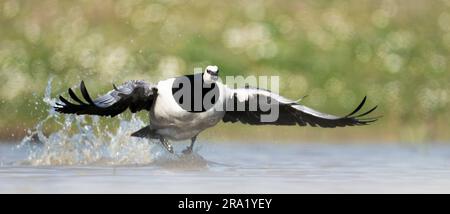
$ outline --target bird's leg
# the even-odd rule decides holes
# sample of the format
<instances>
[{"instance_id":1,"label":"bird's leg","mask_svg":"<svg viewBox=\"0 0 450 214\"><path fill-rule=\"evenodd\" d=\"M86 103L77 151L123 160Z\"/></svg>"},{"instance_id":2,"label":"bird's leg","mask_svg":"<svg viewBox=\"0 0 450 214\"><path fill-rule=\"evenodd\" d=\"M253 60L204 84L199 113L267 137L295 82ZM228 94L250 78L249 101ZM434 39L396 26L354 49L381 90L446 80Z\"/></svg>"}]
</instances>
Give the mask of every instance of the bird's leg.
<instances>
[{"instance_id":1,"label":"bird's leg","mask_svg":"<svg viewBox=\"0 0 450 214\"><path fill-rule=\"evenodd\" d=\"M168 140L162 137L160 137L160 141L162 145L163 145L166 150L173 154L174 153L172 145L168 142Z\"/></svg>"},{"instance_id":2,"label":"bird's leg","mask_svg":"<svg viewBox=\"0 0 450 214\"><path fill-rule=\"evenodd\" d=\"M171 144L169 143L167 139L166 139L162 136L156 133L156 130L151 129L150 126L147 126L134 133L130 136L145 138L152 139L159 139L164 148L171 153L173 153L173 148Z\"/></svg>"},{"instance_id":3,"label":"bird's leg","mask_svg":"<svg viewBox=\"0 0 450 214\"><path fill-rule=\"evenodd\" d=\"M191 138L191 143L186 149L181 152L184 154L191 154L193 150L193 147L195 143L197 136L197 135Z\"/></svg>"}]
</instances>

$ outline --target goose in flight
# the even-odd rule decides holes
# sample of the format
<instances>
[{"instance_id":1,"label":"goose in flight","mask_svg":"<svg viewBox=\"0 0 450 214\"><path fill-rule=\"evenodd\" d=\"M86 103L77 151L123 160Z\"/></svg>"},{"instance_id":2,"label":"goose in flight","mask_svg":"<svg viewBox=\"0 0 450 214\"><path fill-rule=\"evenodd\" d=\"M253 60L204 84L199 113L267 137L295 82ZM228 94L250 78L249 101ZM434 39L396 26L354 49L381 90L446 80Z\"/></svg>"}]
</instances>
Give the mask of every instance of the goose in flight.
<instances>
[{"instance_id":1,"label":"goose in flight","mask_svg":"<svg viewBox=\"0 0 450 214\"><path fill-rule=\"evenodd\" d=\"M377 105L366 112L357 114L366 102L366 96L362 101L351 113L344 116L336 116L320 112L283 97L266 89L255 88L247 86L243 88L231 88L218 81L219 70L217 66L207 66L203 73L182 76L160 81L155 85L141 80L130 80L119 86L113 85L113 90L93 100L89 94L82 80L79 89L84 100L80 99L71 88L67 90L72 102L61 96L54 107L57 112L69 114L86 115L96 115L113 117L129 109L133 113L143 110L149 111L150 124L131 134L135 137L158 139L168 152L173 153L173 147L168 141L191 140L191 144L182 153L191 153L198 134L204 130L213 126L222 121L226 123L234 123L238 122L251 125L283 125L316 126L328 128L365 125L376 121L377 117L363 118L376 109Z\"/></svg>"}]
</instances>

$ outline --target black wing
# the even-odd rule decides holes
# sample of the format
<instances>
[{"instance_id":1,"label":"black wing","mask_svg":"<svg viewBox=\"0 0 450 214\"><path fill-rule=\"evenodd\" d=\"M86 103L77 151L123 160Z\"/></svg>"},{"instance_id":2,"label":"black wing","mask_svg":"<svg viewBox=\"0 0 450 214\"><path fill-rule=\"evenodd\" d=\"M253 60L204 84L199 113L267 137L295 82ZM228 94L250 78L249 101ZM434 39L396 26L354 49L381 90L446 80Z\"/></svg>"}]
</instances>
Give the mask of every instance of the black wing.
<instances>
[{"instance_id":1,"label":"black wing","mask_svg":"<svg viewBox=\"0 0 450 214\"><path fill-rule=\"evenodd\" d=\"M308 125L313 126L317 126L329 128L360 125L366 125L376 121L379 117L366 118L362 118L376 109L376 106L366 112L359 114L357 114L366 102L366 96L355 110L346 116L340 117L319 112L305 106L301 105L294 101L287 99L269 91L258 89L239 89L234 91L227 101L233 103L232 107L236 107L239 104L245 105L244 111L240 111L236 108L225 108L226 113L222 120L225 122L239 122L252 125L297 125L304 126ZM276 120L269 122L261 122L261 115L270 113L270 111L264 111L260 109L269 109L267 108L261 108L262 105L272 105L277 103L278 107L278 117ZM252 111L249 110L249 104L253 102L257 104L257 109ZM262 98L270 100L268 102L261 102L257 100ZM247 93L243 96L241 96L241 100L239 100L239 93Z\"/></svg>"},{"instance_id":2,"label":"black wing","mask_svg":"<svg viewBox=\"0 0 450 214\"><path fill-rule=\"evenodd\" d=\"M150 110L151 106L157 95L157 89L150 84L140 80L131 80L118 87L114 86L114 90L109 91L108 93L93 100L91 98L85 86L84 81L81 81L80 88L81 93L85 101L83 101L78 97L76 95L70 87L68 90L68 95L77 103L72 103L63 97L59 96L60 101L53 108L58 112L70 114L77 114L79 115L84 114L105 116L109 116L113 117L123 112L128 108L134 113L141 110Z\"/></svg>"}]
</instances>

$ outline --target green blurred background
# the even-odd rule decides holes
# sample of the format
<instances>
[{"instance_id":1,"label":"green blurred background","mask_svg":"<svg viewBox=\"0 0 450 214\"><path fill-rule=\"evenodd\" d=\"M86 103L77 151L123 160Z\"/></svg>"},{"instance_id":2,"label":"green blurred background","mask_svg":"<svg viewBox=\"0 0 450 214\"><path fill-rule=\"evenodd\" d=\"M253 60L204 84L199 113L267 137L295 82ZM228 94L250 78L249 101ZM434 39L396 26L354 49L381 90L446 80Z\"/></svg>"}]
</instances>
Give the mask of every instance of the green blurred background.
<instances>
[{"instance_id":1,"label":"green blurred background","mask_svg":"<svg viewBox=\"0 0 450 214\"><path fill-rule=\"evenodd\" d=\"M120 83L129 79L143 79L153 82L172 76L192 73L194 68L214 64L220 65L222 75L279 75L282 82L280 90L283 95L293 98L309 95L303 103L319 110L342 115L352 110L365 94L369 97L368 104L381 106L374 114L385 116L373 126L333 129L286 127L262 127L257 129L244 126L223 124L208 131L204 136L224 139L239 138L244 134L250 134L258 139L272 140L282 136L288 139L341 140L366 139L364 140L414 142L445 141L450 139L449 128L450 75L449 71L450 35L450 0L359 0L337 1L314 0L298 1L254 0L250 1L164 0L159 1L127 0L118 1L98 0L65 1L49 0L36 1L0 0L0 138L19 139L40 120L47 115L48 107L42 100L48 78L54 76L52 96L56 96L83 79L93 95L108 91L113 83ZM101 119L109 123L116 123L107 119ZM145 120L146 114L138 114Z\"/></svg>"}]
</instances>

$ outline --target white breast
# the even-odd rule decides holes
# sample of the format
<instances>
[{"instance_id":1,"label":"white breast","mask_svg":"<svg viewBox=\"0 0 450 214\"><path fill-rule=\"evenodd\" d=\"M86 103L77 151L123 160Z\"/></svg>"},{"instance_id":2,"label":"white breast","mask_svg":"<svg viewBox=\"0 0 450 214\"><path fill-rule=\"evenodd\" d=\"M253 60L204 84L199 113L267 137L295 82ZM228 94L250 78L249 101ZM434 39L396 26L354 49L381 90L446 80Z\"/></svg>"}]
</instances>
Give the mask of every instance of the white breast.
<instances>
[{"instance_id":1,"label":"white breast","mask_svg":"<svg viewBox=\"0 0 450 214\"><path fill-rule=\"evenodd\" d=\"M171 78L163 81L160 81L157 86L158 90L158 94L156 100L153 111L155 115L154 114L155 118L151 118L153 119L160 120L158 119L163 119L167 120L171 118L182 118L185 114L186 112L179 106L175 100L172 95L172 86L175 79Z\"/></svg>"}]
</instances>

